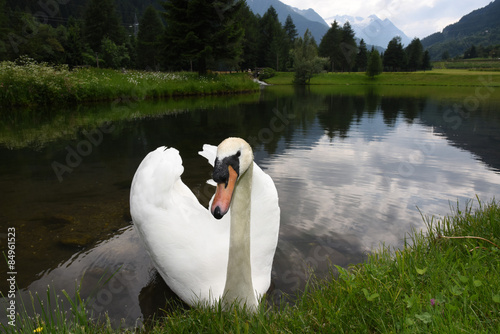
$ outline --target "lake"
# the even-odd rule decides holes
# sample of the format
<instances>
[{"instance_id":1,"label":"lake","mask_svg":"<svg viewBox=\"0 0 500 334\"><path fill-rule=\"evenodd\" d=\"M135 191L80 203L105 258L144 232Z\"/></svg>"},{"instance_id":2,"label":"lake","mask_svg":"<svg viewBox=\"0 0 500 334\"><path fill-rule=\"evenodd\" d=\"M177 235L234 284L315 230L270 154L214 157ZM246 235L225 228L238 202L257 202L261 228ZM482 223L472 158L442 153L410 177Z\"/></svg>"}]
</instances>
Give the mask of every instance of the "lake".
<instances>
[{"instance_id":1,"label":"lake","mask_svg":"<svg viewBox=\"0 0 500 334\"><path fill-rule=\"evenodd\" d=\"M0 118L0 237L2 251L6 252L9 227L15 229L15 280L19 289L18 298L29 298L29 291L46 295L47 285L58 299L63 299L61 289L73 295L78 286L83 297L94 296L88 307L97 315L107 312L115 325L134 326L153 314L161 315L167 298L175 298L157 274L132 226L128 203L130 184L136 169L147 153L162 145L178 148L184 161L183 180L206 207L215 189L205 183L211 176L211 167L197 153L205 143L216 145L229 136L240 136L254 147L255 160L274 180L280 197L281 217L280 237L273 268L271 298L277 300L284 295L293 295L302 289L312 272L319 278L329 277L331 265L343 266L363 262L367 254L383 245L396 248L402 247L409 232L426 228L421 215L439 217L450 214L455 207L478 206L477 198L485 202L500 196L500 94L492 88L423 87L321 86L308 87L270 86L255 94L173 99L166 101L137 101L132 97L123 97L112 102L64 109L22 110ZM5 297L10 284L2 278L0 288ZM1 307L10 301L3 297Z\"/></svg>"}]
</instances>

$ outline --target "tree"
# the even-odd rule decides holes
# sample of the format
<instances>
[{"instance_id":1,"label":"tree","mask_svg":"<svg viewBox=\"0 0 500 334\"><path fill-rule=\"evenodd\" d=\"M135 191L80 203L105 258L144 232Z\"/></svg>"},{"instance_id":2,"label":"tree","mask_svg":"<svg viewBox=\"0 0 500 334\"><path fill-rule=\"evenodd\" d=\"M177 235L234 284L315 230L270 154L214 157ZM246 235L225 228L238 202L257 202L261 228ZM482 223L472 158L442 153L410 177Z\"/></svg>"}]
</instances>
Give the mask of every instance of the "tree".
<instances>
[{"instance_id":1,"label":"tree","mask_svg":"<svg viewBox=\"0 0 500 334\"><path fill-rule=\"evenodd\" d=\"M294 48L292 51L295 75L294 82L298 84L307 84L313 75L320 72L328 59L318 57L318 48L309 30L307 29L302 38L297 38L294 44Z\"/></svg>"},{"instance_id":2,"label":"tree","mask_svg":"<svg viewBox=\"0 0 500 334\"><path fill-rule=\"evenodd\" d=\"M126 38L124 30L120 23L120 20L116 11L114 0L90 0L88 3L84 13L84 38L94 52L100 51L101 45L101 41L107 38L116 44L119 45L124 43Z\"/></svg>"},{"instance_id":3,"label":"tree","mask_svg":"<svg viewBox=\"0 0 500 334\"><path fill-rule=\"evenodd\" d=\"M400 71L405 68L406 64L406 55L403 49L401 42L401 37L397 36L392 39L388 44L388 46L384 54L383 61L384 68L388 71Z\"/></svg>"},{"instance_id":4,"label":"tree","mask_svg":"<svg viewBox=\"0 0 500 334\"><path fill-rule=\"evenodd\" d=\"M408 61L407 66L409 71L415 71L419 70L423 68L423 47L421 42L419 38L414 38L411 42L407 47L405 51L407 56Z\"/></svg>"},{"instance_id":5,"label":"tree","mask_svg":"<svg viewBox=\"0 0 500 334\"><path fill-rule=\"evenodd\" d=\"M368 59L366 75L367 75L371 78L382 73L382 63L379 52L376 49L372 48Z\"/></svg>"},{"instance_id":6,"label":"tree","mask_svg":"<svg viewBox=\"0 0 500 334\"><path fill-rule=\"evenodd\" d=\"M359 45L358 52L356 56L355 66L358 71L366 71L368 62L368 53L367 49L366 44L363 39L361 39Z\"/></svg>"},{"instance_id":7,"label":"tree","mask_svg":"<svg viewBox=\"0 0 500 334\"><path fill-rule=\"evenodd\" d=\"M476 58L478 57L478 53L475 45L472 45L470 48L465 51L464 55L464 59L469 59Z\"/></svg>"},{"instance_id":8,"label":"tree","mask_svg":"<svg viewBox=\"0 0 500 334\"><path fill-rule=\"evenodd\" d=\"M185 1L181 0L171 0L162 4L165 10L165 19L167 23L164 42L166 48L165 53L165 62L168 67L170 62L185 67L185 63L193 64L201 75L205 74L209 68L224 67L236 67L240 61L243 48L243 35L244 31L237 19L237 14L244 4L244 0L212 0L208 1L200 0Z\"/></svg>"},{"instance_id":9,"label":"tree","mask_svg":"<svg viewBox=\"0 0 500 334\"><path fill-rule=\"evenodd\" d=\"M80 22L76 20L71 16L68 21L68 30L66 42L64 46L66 55L66 62L70 68L80 65L84 64L83 57L82 29Z\"/></svg>"},{"instance_id":10,"label":"tree","mask_svg":"<svg viewBox=\"0 0 500 334\"><path fill-rule=\"evenodd\" d=\"M319 55L322 57L327 57L329 61L329 66L332 72L335 70L335 65L338 64L337 66L340 67L341 57L341 53L340 45L342 38L341 31L337 22L335 20L329 29L325 34L322 39L319 46Z\"/></svg>"},{"instance_id":11,"label":"tree","mask_svg":"<svg viewBox=\"0 0 500 334\"><path fill-rule=\"evenodd\" d=\"M271 5L261 19L259 26L259 55L258 62L259 66L267 67L271 67L277 70L286 65L286 59L289 54L285 54L287 49L285 44L286 38L285 32L279 21L277 12Z\"/></svg>"},{"instance_id":12,"label":"tree","mask_svg":"<svg viewBox=\"0 0 500 334\"><path fill-rule=\"evenodd\" d=\"M153 69L157 69L159 65L159 60L161 42L161 38L164 28L160 18L156 10L150 4L146 9L139 22L139 30L137 36L137 66L143 69L148 68Z\"/></svg>"},{"instance_id":13,"label":"tree","mask_svg":"<svg viewBox=\"0 0 500 334\"><path fill-rule=\"evenodd\" d=\"M431 61L430 60L430 55L428 50L427 49L424 53L422 65L423 70L428 70L432 69Z\"/></svg>"},{"instance_id":14,"label":"tree","mask_svg":"<svg viewBox=\"0 0 500 334\"><path fill-rule=\"evenodd\" d=\"M259 24L259 20L257 16L252 12L246 3L245 3L240 10L237 16L237 21L240 22L244 30L244 36L242 41L243 51L242 56L242 60L240 65L242 69L254 69L257 67L259 32L258 34Z\"/></svg>"},{"instance_id":15,"label":"tree","mask_svg":"<svg viewBox=\"0 0 500 334\"><path fill-rule=\"evenodd\" d=\"M344 71L350 72L353 67L354 67L355 63L355 59L358 51L357 46L355 40L355 34L348 20L343 26L341 30L341 41L340 48L342 52L341 65Z\"/></svg>"}]
</instances>

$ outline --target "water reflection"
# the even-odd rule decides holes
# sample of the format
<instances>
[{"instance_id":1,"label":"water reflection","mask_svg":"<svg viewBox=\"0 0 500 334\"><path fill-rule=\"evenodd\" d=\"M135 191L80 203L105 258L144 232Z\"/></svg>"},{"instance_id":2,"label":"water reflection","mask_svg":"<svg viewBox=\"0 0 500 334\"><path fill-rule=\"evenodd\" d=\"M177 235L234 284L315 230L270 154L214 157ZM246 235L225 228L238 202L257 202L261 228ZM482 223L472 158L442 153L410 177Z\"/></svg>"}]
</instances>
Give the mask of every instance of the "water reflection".
<instances>
[{"instance_id":1,"label":"water reflection","mask_svg":"<svg viewBox=\"0 0 500 334\"><path fill-rule=\"evenodd\" d=\"M21 127L2 119L0 141L5 148L0 149L0 179L1 195L0 226L4 232L13 225L17 233L17 282L24 297L31 291L44 292L47 285L73 293L76 282L82 282L84 297L94 295L94 312L107 311L116 325L124 318L127 326L158 311L171 294L155 272L130 223L128 208L129 185L136 168L146 154L160 145L175 146L181 153L185 168L183 179L205 206L214 190L205 184L211 173L210 167L197 153L204 143L216 144L228 136L241 136L253 144L257 163L273 177L278 189L282 213L279 243L274 265L272 298L277 299L284 293L293 293L303 287L312 268L318 277L325 277L332 264L343 266L363 261L366 253L383 243L400 248L406 233L423 225L418 209L429 215L443 215L449 212L449 202L464 202L477 195L486 200L499 195L500 173L499 131L500 127L500 100L491 98L466 114L450 114L449 110L463 101L470 91L423 89L399 90L394 87L328 87L311 88L269 87L259 95L215 98L125 105L105 106L100 110L78 110L65 118L56 113L47 115L39 126L24 120ZM54 160L65 165L69 147L77 150L89 138L86 134L105 124L111 128L82 160L59 180L53 168ZM115 279L97 290L99 278L118 269ZM40 139L41 128L50 135ZM5 291L7 282L1 281L0 290ZM6 244L2 236L2 251Z\"/></svg>"}]
</instances>

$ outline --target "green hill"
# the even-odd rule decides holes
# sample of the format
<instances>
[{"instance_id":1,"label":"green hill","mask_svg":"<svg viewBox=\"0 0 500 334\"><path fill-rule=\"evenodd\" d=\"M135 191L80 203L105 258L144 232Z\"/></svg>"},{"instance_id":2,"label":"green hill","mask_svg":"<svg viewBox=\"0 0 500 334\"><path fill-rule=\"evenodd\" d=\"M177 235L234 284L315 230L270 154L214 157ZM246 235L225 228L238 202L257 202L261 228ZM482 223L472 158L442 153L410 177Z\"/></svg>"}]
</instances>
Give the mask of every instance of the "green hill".
<instances>
[{"instance_id":1,"label":"green hill","mask_svg":"<svg viewBox=\"0 0 500 334\"><path fill-rule=\"evenodd\" d=\"M452 57L462 56L466 50L470 49L473 45L478 46L491 46L500 44L500 0L495 0L485 7L475 10L468 14L462 17L459 21L444 28L442 32L435 33L423 39L422 44L429 52L431 59L436 60L441 59L441 56L446 52Z\"/></svg>"}]
</instances>

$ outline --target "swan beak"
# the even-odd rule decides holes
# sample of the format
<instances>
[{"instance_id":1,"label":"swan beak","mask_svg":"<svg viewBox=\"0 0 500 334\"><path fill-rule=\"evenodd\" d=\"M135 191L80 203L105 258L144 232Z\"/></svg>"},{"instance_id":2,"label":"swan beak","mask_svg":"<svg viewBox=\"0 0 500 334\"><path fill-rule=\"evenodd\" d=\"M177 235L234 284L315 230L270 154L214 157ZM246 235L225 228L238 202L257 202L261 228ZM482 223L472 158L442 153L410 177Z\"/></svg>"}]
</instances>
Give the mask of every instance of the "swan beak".
<instances>
[{"instance_id":1,"label":"swan beak","mask_svg":"<svg viewBox=\"0 0 500 334\"><path fill-rule=\"evenodd\" d=\"M216 191L213 202L211 208L211 212L216 219L221 219L227 212L229 210L232 197L238 174L231 166L228 166L229 175L228 180L224 183L218 183Z\"/></svg>"}]
</instances>

